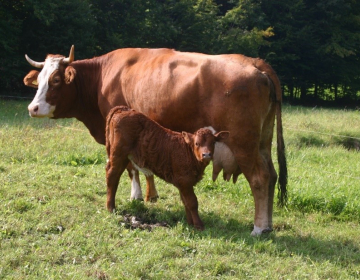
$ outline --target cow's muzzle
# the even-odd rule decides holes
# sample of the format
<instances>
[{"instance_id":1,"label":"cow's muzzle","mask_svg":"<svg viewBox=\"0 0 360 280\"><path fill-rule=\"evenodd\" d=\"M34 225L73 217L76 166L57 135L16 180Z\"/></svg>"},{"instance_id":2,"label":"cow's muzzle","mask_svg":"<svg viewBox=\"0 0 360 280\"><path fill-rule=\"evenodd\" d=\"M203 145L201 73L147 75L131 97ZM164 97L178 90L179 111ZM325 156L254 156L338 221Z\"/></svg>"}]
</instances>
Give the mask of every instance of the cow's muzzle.
<instances>
[{"instance_id":1,"label":"cow's muzzle","mask_svg":"<svg viewBox=\"0 0 360 280\"><path fill-rule=\"evenodd\" d=\"M205 160L209 160L209 162L212 158L212 154L210 153L203 153L202 155L202 159Z\"/></svg>"},{"instance_id":2,"label":"cow's muzzle","mask_svg":"<svg viewBox=\"0 0 360 280\"><path fill-rule=\"evenodd\" d=\"M32 117L36 117L38 116L39 106L37 105L29 105L28 107L29 115Z\"/></svg>"}]
</instances>

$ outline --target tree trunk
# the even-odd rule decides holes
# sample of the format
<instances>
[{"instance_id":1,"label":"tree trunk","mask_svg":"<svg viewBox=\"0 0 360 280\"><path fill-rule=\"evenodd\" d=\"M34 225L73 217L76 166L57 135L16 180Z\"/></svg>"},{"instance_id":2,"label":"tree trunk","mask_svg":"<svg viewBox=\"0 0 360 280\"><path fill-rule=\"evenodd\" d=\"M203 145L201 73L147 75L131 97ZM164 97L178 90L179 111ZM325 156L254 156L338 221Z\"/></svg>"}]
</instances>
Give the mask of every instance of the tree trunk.
<instances>
[{"instance_id":1,"label":"tree trunk","mask_svg":"<svg viewBox=\"0 0 360 280\"><path fill-rule=\"evenodd\" d=\"M301 85L300 90L300 99L302 100L306 99L307 91L306 87L305 85Z\"/></svg>"},{"instance_id":2,"label":"tree trunk","mask_svg":"<svg viewBox=\"0 0 360 280\"><path fill-rule=\"evenodd\" d=\"M334 100L336 101L338 98L338 85L336 84L334 84Z\"/></svg>"}]
</instances>

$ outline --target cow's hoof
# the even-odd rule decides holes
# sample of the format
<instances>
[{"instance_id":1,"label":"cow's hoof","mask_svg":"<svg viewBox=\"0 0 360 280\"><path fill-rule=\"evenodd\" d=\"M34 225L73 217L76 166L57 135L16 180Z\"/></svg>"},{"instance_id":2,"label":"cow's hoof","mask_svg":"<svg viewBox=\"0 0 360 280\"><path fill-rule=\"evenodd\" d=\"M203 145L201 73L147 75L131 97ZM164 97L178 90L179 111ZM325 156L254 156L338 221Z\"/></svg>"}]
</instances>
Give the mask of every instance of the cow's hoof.
<instances>
[{"instance_id":1,"label":"cow's hoof","mask_svg":"<svg viewBox=\"0 0 360 280\"><path fill-rule=\"evenodd\" d=\"M152 197L148 197L144 199L146 200L144 201L153 203L157 202L157 201L159 197L160 196L156 196Z\"/></svg>"},{"instance_id":2,"label":"cow's hoof","mask_svg":"<svg viewBox=\"0 0 360 280\"><path fill-rule=\"evenodd\" d=\"M262 233L262 234L266 234L271 232L274 230L271 228L267 228L263 230Z\"/></svg>"},{"instance_id":3,"label":"cow's hoof","mask_svg":"<svg viewBox=\"0 0 360 280\"><path fill-rule=\"evenodd\" d=\"M130 200L134 200L143 201L145 200L141 197L139 198L131 197Z\"/></svg>"},{"instance_id":4,"label":"cow's hoof","mask_svg":"<svg viewBox=\"0 0 360 280\"><path fill-rule=\"evenodd\" d=\"M262 229L258 227L254 226L254 228L251 234L251 236L260 236L262 234L266 234L272 232L273 230L272 228L268 227L264 229Z\"/></svg>"}]
</instances>

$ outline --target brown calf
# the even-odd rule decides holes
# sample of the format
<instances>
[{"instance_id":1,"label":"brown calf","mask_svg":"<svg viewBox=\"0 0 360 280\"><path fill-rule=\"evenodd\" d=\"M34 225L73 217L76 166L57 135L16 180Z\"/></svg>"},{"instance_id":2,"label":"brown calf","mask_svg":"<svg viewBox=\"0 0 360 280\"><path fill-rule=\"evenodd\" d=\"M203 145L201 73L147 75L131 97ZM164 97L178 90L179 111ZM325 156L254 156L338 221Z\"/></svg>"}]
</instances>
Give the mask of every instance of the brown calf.
<instances>
[{"instance_id":1,"label":"brown calf","mask_svg":"<svg viewBox=\"0 0 360 280\"><path fill-rule=\"evenodd\" d=\"M196 229L203 230L204 226L198 214L198 205L197 198L193 189L194 185L201 180L205 169L211 160L214 150L215 142L225 140L228 136L230 132L221 132L214 134L208 129L200 129L193 134L185 132L180 133L172 131L161 126L144 115L124 106L117 106L110 111L107 117L106 136L106 147L109 160L106 167L107 191L107 208L111 213L115 208L115 197L120 177L128 164L131 161L135 167L146 175L154 174L167 182L171 183L179 189L180 195L186 211L187 222L195 227Z\"/></svg>"}]
</instances>

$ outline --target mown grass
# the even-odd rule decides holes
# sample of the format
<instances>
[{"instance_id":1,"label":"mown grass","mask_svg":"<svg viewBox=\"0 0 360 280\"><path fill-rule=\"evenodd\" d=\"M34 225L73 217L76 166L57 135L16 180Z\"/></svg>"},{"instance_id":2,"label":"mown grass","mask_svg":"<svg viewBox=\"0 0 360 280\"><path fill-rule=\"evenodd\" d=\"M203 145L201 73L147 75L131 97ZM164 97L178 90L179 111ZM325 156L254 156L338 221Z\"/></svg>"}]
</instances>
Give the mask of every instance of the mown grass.
<instances>
[{"instance_id":1,"label":"mown grass","mask_svg":"<svg viewBox=\"0 0 360 280\"><path fill-rule=\"evenodd\" d=\"M360 279L360 242L359 236L360 206L360 156L357 144L360 138L360 113L355 111L320 109L284 106L283 120L289 171L289 203L285 209L274 208L274 231L268 235L256 238L250 237L254 212L253 200L246 180L242 176L235 186L220 179L214 184L211 180L211 168L207 169L205 177L196 187L200 207L199 211L206 227L205 232L197 232L186 224L183 207L177 191L173 186L156 179L160 200L156 203L144 203L130 200L130 182L125 173L122 177L116 200L118 208L116 214L109 214L105 209L105 148L95 142L82 124L73 119L65 120L31 119L27 116L26 102L0 101L0 279L251 279ZM130 227L125 220L126 215L135 215L149 224L160 222L163 226L144 229Z\"/></svg>"}]
</instances>

